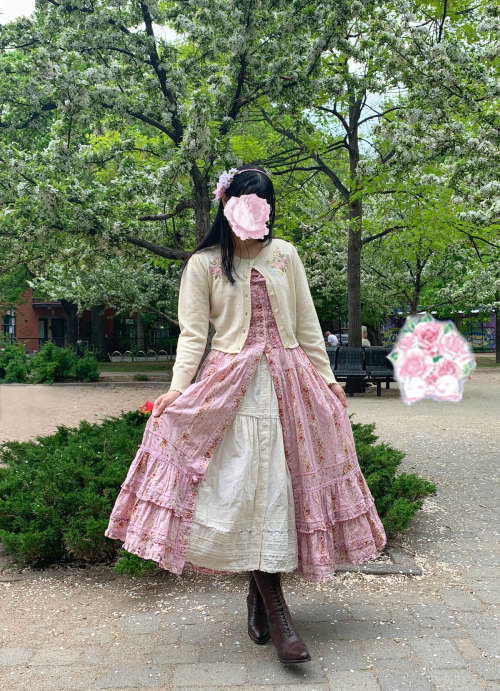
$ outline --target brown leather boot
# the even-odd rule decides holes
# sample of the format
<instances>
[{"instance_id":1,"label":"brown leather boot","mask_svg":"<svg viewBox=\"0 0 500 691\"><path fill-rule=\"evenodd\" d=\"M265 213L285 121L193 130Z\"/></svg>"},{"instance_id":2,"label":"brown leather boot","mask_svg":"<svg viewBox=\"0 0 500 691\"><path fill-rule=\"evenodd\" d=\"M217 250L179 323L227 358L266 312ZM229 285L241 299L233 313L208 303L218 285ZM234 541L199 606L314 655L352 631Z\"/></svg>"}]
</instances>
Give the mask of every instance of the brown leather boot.
<instances>
[{"instance_id":1,"label":"brown leather boot","mask_svg":"<svg viewBox=\"0 0 500 691\"><path fill-rule=\"evenodd\" d=\"M258 644L264 644L269 640L270 636L268 621L263 601L259 590L252 573L250 580L249 591L247 598L248 614L248 633L251 639Z\"/></svg>"},{"instance_id":2,"label":"brown leather boot","mask_svg":"<svg viewBox=\"0 0 500 691\"><path fill-rule=\"evenodd\" d=\"M296 631L287 605L285 601L281 586L279 573L268 573L260 571L253 571L254 578L263 600L267 616L272 641L276 649L279 661L285 664L292 664L305 662L311 659L308 649Z\"/></svg>"}]
</instances>

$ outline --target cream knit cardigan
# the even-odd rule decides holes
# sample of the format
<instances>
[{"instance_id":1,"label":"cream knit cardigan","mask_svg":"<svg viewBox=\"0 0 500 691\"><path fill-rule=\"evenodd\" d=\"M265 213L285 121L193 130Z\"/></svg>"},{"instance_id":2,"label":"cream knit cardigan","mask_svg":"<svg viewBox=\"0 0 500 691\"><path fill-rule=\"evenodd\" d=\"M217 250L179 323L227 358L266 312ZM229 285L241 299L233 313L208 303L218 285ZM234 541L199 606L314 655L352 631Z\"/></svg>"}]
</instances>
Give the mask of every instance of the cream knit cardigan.
<instances>
[{"instance_id":1,"label":"cream knit cardigan","mask_svg":"<svg viewBox=\"0 0 500 691\"><path fill-rule=\"evenodd\" d=\"M303 264L294 245L282 239L273 238L271 243L264 245L255 258L247 259L235 257L233 275L235 283L231 284L224 275L221 264L221 247L217 245L198 251L189 258L182 275L179 293L178 314L180 333L170 389L182 392L189 386L198 368L206 346L210 321L215 330L211 348L235 354L241 350L248 334L251 312L250 280L252 266L264 276L273 313L284 348L294 348L300 345L318 372L328 384L336 382L329 361L321 328L311 295Z\"/></svg>"}]
</instances>

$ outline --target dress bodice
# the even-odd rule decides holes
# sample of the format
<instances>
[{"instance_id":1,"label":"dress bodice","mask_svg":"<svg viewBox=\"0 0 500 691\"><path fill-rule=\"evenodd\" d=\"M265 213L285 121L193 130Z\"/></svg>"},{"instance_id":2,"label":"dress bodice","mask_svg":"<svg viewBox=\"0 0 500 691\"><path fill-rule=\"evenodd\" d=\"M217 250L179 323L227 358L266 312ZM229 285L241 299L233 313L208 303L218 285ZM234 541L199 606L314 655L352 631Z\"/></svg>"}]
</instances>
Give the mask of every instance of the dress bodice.
<instances>
[{"instance_id":1,"label":"dress bodice","mask_svg":"<svg viewBox=\"0 0 500 691\"><path fill-rule=\"evenodd\" d=\"M268 295L265 277L256 269L252 267L251 272L250 288L251 292L251 315L249 331L245 345L251 345L262 344L265 348L282 346L282 342Z\"/></svg>"}]
</instances>

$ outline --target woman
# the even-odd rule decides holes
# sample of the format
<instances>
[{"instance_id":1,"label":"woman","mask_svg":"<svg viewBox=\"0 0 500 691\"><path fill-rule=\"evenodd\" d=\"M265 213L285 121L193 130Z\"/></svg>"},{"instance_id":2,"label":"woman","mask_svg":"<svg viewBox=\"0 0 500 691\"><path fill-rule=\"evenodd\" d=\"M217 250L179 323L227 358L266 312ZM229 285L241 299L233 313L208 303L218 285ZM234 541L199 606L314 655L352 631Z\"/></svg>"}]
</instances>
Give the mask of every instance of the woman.
<instances>
[{"instance_id":1,"label":"woman","mask_svg":"<svg viewBox=\"0 0 500 691\"><path fill-rule=\"evenodd\" d=\"M123 548L179 575L185 566L207 573L251 572L248 598L248 634L259 645L271 638L281 662L287 664L311 660L308 649L296 631L281 588L280 572L293 572L313 581L329 580L340 563L355 564L376 556L386 543L385 533L357 459L344 391L333 375L302 262L293 244L271 236L274 218L274 188L268 173L254 165L223 172L214 193L221 203L208 236L197 246L185 264L180 278L179 315L180 334L170 390L156 400L141 444L122 485L105 534L124 543ZM209 322L215 327L212 347L192 383L206 346Z\"/></svg>"}]
</instances>

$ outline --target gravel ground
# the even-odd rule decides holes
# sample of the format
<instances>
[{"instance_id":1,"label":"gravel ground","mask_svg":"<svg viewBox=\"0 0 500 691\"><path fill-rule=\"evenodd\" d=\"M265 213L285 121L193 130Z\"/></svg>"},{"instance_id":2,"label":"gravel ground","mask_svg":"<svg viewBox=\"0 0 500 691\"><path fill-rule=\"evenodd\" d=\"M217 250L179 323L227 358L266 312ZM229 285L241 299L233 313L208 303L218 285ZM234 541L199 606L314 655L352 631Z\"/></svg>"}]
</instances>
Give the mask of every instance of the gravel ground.
<instances>
[{"instance_id":1,"label":"gravel ground","mask_svg":"<svg viewBox=\"0 0 500 691\"><path fill-rule=\"evenodd\" d=\"M354 422L374 422L380 439L407 452L400 469L417 473L437 484L439 493L429 499L397 542L409 550L423 570L423 576L378 576L350 573L337 575L329 583L317 585L289 576L283 582L295 620L311 651L312 663L286 668L278 663L272 644L256 647L246 635L245 578L240 576L214 578L192 573L179 577L160 570L140 580L124 578L105 565L86 569L4 570L0 575L1 641L0 688L5 689L189 689L288 689L292 686L318 691L330 689L499 689L498 582L498 491L500 371L476 370L459 404L426 400L408 407L401 402L395 383L377 399L374 388L347 400ZM135 408L163 393L167 387L158 382L141 385L32 386L0 385L0 439L26 439L54 431L57 424L76 425L83 418L92 421Z\"/></svg>"}]
</instances>

